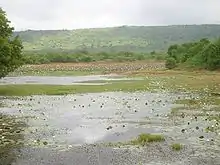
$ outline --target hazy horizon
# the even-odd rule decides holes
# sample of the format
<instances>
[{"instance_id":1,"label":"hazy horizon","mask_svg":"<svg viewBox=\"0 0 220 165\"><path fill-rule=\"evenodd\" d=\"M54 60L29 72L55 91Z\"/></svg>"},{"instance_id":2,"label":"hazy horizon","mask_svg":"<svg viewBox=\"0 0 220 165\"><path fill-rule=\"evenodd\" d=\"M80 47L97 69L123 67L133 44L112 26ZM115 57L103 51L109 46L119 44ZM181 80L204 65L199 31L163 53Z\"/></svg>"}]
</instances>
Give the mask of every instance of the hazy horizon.
<instances>
[{"instance_id":1,"label":"hazy horizon","mask_svg":"<svg viewBox=\"0 0 220 165\"><path fill-rule=\"evenodd\" d=\"M164 1L158 0L119 0L121 1L113 0L83 0L79 1L75 0L64 0L60 1L56 0L31 0L21 0L17 1L11 0L1 0L0 5L4 11L6 11L8 18L12 23L16 31L33 30L60 30L65 29L69 30L80 29L96 28L125 26L156 26L179 25L187 25L216 24L220 24L220 10L218 9L220 5L220 0L215 0L210 1L204 0L196 0L192 1L188 0L183 1L181 0L168 0Z\"/></svg>"},{"instance_id":2,"label":"hazy horizon","mask_svg":"<svg viewBox=\"0 0 220 165\"><path fill-rule=\"evenodd\" d=\"M114 26L100 27L96 27L82 28L68 29L62 28L64 29L32 29L18 30L14 30L14 32L29 31L56 31L69 30L67 31L76 30L81 30L85 29L83 30L90 29L97 29L112 28L116 28L125 26L128 27L160 27L175 26L193 26L208 25L219 25L220 27L220 24L172 24L168 25L126 25Z\"/></svg>"}]
</instances>

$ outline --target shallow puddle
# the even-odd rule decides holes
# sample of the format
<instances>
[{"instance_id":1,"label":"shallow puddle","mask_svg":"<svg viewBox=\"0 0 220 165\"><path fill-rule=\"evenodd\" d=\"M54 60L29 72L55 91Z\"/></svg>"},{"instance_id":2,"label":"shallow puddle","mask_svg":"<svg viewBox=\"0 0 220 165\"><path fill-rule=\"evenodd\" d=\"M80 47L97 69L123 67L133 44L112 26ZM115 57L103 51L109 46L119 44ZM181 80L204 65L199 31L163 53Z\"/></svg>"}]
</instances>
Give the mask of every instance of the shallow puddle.
<instances>
[{"instance_id":1,"label":"shallow puddle","mask_svg":"<svg viewBox=\"0 0 220 165\"><path fill-rule=\"evenodd\" d=\"M61 76L27 76L11 77L7 77L0 79L0 85L11 84L38 84L57 85L80 85L78 84L85 85L103 85L106 83L96 83L96 81L111 81L134 80L136 79L126 78L112 74L113 75L98 75L80 76L68 76L70 77L65 76L59 77ZM92 83L87 83L87 82L91 82Z\"/></svg>"},{"instance_id":2,"label":"shallow puddle","mask_svg":"<svg viewBox=\"0 0 220 165\"><path fill-rule=\"evenodd\" d=\"M18 157L17 164L28 163L28 155L32 154L31 162L44 158L45 154L57 152L61 153L66 152L65 160L68 162L68 156L72 151L76 155L77 151L71 150L81 150L78 147L88 144L98 144L112 142L123 142L128 141L136 137L142 133L156 133L164 135L166 139L166 143L170 144L176 142L186 145L192 145L201 154L205 151L216 156L215 152L220 151L219 140L219 136L214 132L205 132L204 129L213 124L213 121L206 121L204 116L199 117L195 120L194 118L190 117L181 118L180 116L170 116L172 109L179 105L173 104L177 98L181 99L188 98L187 94L160 93L140 92L132 93L116 92L102 93L84 94L60 96L33 96L17 99L4 99L5 106L1 108L1 112L7 115L12 115L18 118L22 117L28 126L24 133L25 147L20 151L25 155L22 159ZM162 160L152 161L154 165ZM188 149L186 154L185 155L189 154ZM78 157L81 161L84 159ZM49 161L49 157L45 158ZM198 138L202 136L204 138Z\"/></svg>"},{"instance_id":3,"label":"shallow puddle","mask_svg":"<svg viewBox=\"0 0 220 165\"><path fill-rule=\"evenodd\" d=\"M33 134L35 139L49 139L53 138L53 141L62 141L65 143L74 144L94 143L98 141L104 141L107 139L112 140L108 138L109 135L113 135L118 132L122 135L117 134L117 138L121 137L125 140L129 138L122 134L132 129L136 128L139 129L141 121L156 120L160 122L159 126L163 121L159 118L167 115L172 107L172 101L175 97L174 95L151 93L130 93L116 92L118 93L111 92L109 93L99 93L78 95L56 96L36 96L24 98L23 100L10 100L7 104L11 104L11 108L3 108L4 112L15 115L33 117L28 120L28 124L33 131L37 129L36 133ZM160 132L159 129L152 129L148 132ZM45 130L47 130L47 133L42 134ZM140 129L136 134L142 132ZM113 127L108 130L109 126Z\"/></svg>"}]
</instances>

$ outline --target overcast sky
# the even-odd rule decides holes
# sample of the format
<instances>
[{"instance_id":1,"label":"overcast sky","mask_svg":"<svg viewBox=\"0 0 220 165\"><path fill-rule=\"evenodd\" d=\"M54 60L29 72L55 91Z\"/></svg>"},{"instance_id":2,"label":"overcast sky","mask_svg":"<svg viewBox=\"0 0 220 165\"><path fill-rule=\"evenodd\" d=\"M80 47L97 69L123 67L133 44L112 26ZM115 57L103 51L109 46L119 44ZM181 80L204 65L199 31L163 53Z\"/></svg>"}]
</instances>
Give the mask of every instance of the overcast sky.
<instances>
[{"instance_id":1,"label":"overcast sky","mask_svg":"<svg viewBox=\"0 0 220 165\"><path fill-rule=\"evenodd\" d=\"M37 29L72 29L81 28L102 27L106 27L126 25L157 25L180 24L220 24L220 0L0 0L0 5L7 13L9 19L16 30Z\"/></svg>"}]
</instances>

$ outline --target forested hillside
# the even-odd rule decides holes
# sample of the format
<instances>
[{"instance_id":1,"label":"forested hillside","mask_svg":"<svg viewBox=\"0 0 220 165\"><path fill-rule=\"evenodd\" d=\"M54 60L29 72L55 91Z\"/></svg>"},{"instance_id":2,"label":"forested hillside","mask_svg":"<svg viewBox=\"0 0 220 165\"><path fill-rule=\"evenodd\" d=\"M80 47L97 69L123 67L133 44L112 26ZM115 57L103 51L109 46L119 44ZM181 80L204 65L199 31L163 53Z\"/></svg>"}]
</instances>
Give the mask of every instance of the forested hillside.
<instances>
[{"instance_id":1,"label":"forested hillside","mask_svg":"<svg viewBox=\"0 0 220 165\"><path fill-rule=\"evenodd\" d=\"M220 25L178 25L174 26L166 26L144 27L126 26L110 28L87 29L67 30L49 30L33 31L31 30L19 32L15 32L15 35L19 34L23 42L24 47L25 51L60 51L58 50L74 51L85 50L91 52L117 52L121 51L134 52L143 52L162 51L166 51L169 46L175 44L181 44L186 42L190 42L202 39L203 38L207 38L211 40L217 39L220 35Z\"/></svg>"}]
</instances>

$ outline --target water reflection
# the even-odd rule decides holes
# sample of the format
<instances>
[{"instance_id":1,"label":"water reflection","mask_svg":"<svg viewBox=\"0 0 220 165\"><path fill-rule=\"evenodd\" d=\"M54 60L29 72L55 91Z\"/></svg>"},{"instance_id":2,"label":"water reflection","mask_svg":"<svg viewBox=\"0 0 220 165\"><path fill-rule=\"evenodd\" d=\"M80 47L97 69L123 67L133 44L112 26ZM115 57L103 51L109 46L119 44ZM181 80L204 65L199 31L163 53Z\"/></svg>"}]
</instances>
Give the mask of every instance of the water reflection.
<instances>
[{"instance_id":1,"label":"water reflection","mask_svg":"<svg viewBox=\"0 0 220 165\"><path fill-rule=\"evenodd\" d=\"M15 163L16 159L19 155L19 150L24 144L24 128L27 126L21 119L17 118L14 116L5 115L0 113L0 165L11 165L14 161Z\"/></svg>"}]
</instances>

